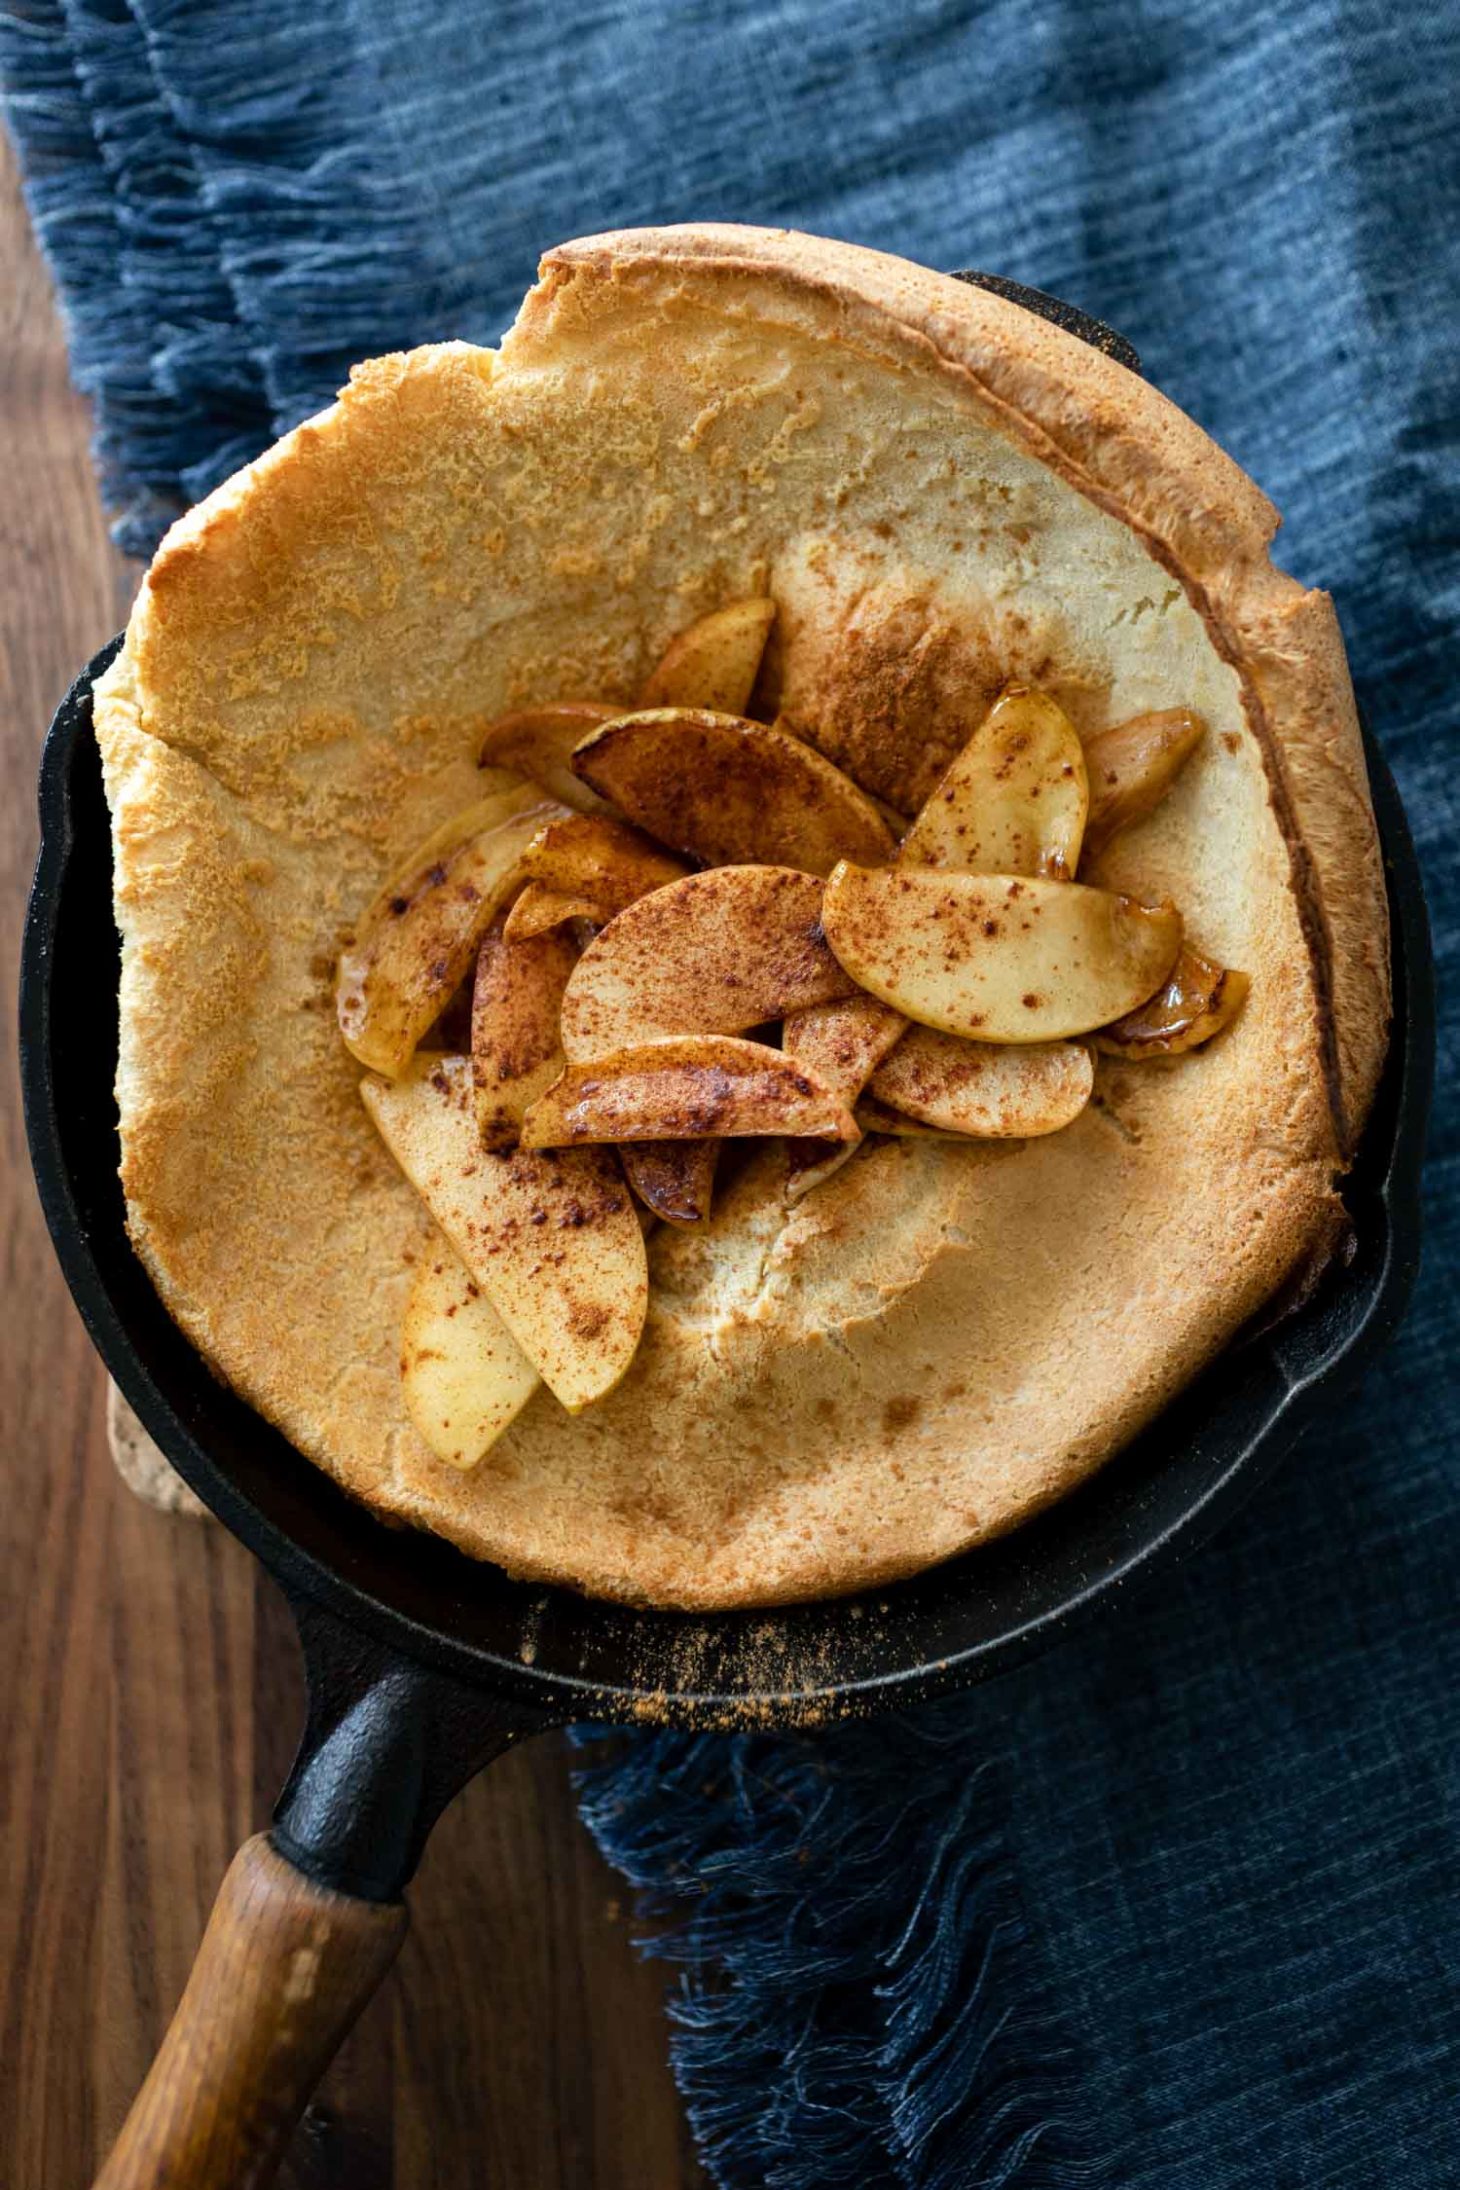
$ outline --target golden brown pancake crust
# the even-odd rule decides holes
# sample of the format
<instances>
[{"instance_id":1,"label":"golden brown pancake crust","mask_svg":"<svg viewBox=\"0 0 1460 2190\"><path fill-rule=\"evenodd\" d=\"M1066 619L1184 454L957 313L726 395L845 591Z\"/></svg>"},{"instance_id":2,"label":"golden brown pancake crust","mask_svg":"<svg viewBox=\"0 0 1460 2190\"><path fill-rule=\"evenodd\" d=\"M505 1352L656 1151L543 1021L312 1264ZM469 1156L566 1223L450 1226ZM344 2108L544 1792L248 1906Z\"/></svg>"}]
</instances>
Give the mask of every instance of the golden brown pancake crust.
<instances>
[{"instance_id":1,"label":"golden brown pancake crust","mask_svg":"<svg viewBox=\"0 0 1460 2190\"><path fill-rule=\"evenodd\" d=\"M797 236L720 226L596 237L552 253L499 357L453 344L364 366L342 398L195 509L165 541L98 698L122 935L121 1166L134 1240L170 1309L217 1369L347 1488L514 1571L617 1597L698 1606L784 1601L901 1575L1008 1527L1099 1465L1333 1235L1335 1178L1370 1105L1388 1028L1385 894L1353 708L1332 606L1273 569L1271 506L1187 418L1115 363L994 296L882 256ZM330 1005L334 954L394 860L483 785L472 761L484 725L506 707L559 697L631 699L665 643L697 613L761 586L781 604L764 696L881 797L910 808L1009 675L1049 685L1086 735L1148 706L1196 706L1211 730L1164 807L1105 855L1146 894L1171 892L1202 949L1254 977L1243 1016L1212 1048L1171 1064L1100 1063L1094 1104L1067 1131L1019 1147L878 1143L789 1209L774 1148L733 1178L708 1228L656 1234L649 1332L624 1386L576 1420L541 1392L472 1476L434 1462L404 1416L396 1362L399 1310L429 1224L366 1121Z\"/></svg>"}]
</instances>

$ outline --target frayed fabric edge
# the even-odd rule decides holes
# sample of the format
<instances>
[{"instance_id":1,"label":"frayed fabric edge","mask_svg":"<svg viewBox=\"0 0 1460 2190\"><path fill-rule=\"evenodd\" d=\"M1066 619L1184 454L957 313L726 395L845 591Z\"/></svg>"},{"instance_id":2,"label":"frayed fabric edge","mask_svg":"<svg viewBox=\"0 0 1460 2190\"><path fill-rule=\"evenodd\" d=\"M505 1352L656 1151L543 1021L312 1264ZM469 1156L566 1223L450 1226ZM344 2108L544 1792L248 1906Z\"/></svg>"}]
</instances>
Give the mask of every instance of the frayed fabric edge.
<instances>
[{"instance_id":1,"label":"frayed fabric edge","mask_svg":"<svg viewBox=\"0 0 1460 2190\"><path fill-rule=\"evenodd\" d=\"M63 10L52 0L31 0L0 13L0 80L5 118L19 153L25 199L38 242L58 288L74 384L94 405L93 453L104 500L115 513L114 537L126 553L145 555L186 503L176 452L168 446L168 411L154 384L145 334L125 302L119 302L116 271L122 248L115 201Z\"/></svg>"},{"instance_id":2,"label":"frayed fabric edge","mask_svg":"<svg viewBox=\"0 0 1460 2190\"><path fill-rule=\"evenodd\" d=\"M459 331L469 309L474 271L451 263L445 242L417 199L377 126L383 103L363 44L342 37L339 11L282 9L266 0L131 0L144 28L153 71L178 141L194 146L201 201L211 222L240 329L261 374L277 436L332 400L356 361ZM240 89L236 55L241 37L248 48L248 83Z\"/></svg>"},{"instance_id":3,"label":"frayed fabric edge","mask_svg":"<svg viewBox=\"0 0 1460 2190\"><path fill-rule=\"evenodd\" d=\"M574 1740L591 1762L576 1775L582 1817L606 1857L638 1887L649 1930L640 1951L680 1965L680 1985L670 1999L673 2064L698 2148L722 2190L1093 2190L1107 2177L1079 2137L1079 2064L1027 1926L1003 1825L1003 1768L976 1753L977 1732L956 1703L816 1736L699 1736L578 1730Z\"/></svg>"},{"instance_id":4,"label":"frayed fabric edge","mask_svg":"<svg viewBox=\"0 0 1460 2190\"><path fill-rule=\"evenodd\" d=\"M204 206L194 148L177 130L158 84L143 23L130 0L62 0L74 65L88 105L102 166L112 191L119 248L114 279L146 346L145 368L157 401L149 419L152 445L135 450L133 469L175 477L177 501L188 507L258 453L274 432L259 366L240 333L234 299L222 271L217 231Z\"/></svg>"}]
</instances>

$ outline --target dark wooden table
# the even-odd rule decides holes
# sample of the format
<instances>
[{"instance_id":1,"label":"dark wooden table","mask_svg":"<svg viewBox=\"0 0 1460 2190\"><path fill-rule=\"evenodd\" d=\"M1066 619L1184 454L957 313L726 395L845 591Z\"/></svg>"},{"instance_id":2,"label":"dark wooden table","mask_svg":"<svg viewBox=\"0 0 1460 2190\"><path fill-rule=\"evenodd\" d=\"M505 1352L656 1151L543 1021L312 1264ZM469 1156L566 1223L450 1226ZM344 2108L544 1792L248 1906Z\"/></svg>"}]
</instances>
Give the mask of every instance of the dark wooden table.
<instances>
[{"instance_id":1,"label":"dark wooden table","mask_svg":"<svg viewBox=\"0 0 1460 2190\"><path fill-rule=\"evenodd\" d=\"M7 1002L0 1391L5 1473L0 1522L0 2177L9 2190L80 2190L89 2182L163 2031L230 1853L267 1818L300 1722L298 1658L284 1605L245 1552L212 1523L162 1515L139 1503L114 1477L104 1437L104 1378L53 1263L26 1162ZM668 2073L661 1973L631 1953L632 1913L573 1815L564 1745L544 1738L509 1756L461 1797L437 1830L412 1896L413 1928L395 1973L333 2071L282 2178L294 2190L688 2190L702 2183ZM47 719L78 665L123 622L136 575L110 548L88 461L86 408L70 389L52 296L26 227L13 164L0 135L0 726L5 742L1 832L5 966L13 970L35 842L34 767Z\"/></svg>"}]
</instances>

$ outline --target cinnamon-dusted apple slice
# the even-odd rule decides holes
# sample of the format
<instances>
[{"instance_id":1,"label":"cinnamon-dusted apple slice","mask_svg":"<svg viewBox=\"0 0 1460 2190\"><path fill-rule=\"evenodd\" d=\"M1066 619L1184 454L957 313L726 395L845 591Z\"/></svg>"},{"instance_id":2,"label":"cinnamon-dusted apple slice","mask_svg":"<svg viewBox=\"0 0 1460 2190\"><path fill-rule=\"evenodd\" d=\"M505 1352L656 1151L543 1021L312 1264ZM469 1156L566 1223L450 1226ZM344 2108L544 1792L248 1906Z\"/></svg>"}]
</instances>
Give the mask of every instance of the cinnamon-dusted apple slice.
<instances>
[{"instance_id":1,"label":"cinnamon-dusted apple slice","mask_svg":"<svg viewBox=\"0 0 1460 2190\"><path fill-rule=\"evenodd\" d=\"M499 718L487 729L478 756L480 765L514 768L563 804L582 813L604 813L604 802L570 769L570 757L577 744L594 729L623 711L611 705L585 701L567 701L515 710Z\"/></svg>"},{"instance_id":2,"label":"cinnamon-dusted apple slice","mask_svg":"<svg viewBox=\"0 0 1460 2190\"><path fill-rule=\"evenodd\" d=\"M685 865L628 824L600 816L572 816L550 825L523 860L529 882L508 923L508 935L584 918L600 928L633 901L685 873ZM687 1224L701 1221L708 1215L717 1157L714 1145L688 1141L649 1148L623 1147L619 1155L630 1183L643 1203L666 1221ZM560 996L554 997L554 1029Z\"/></svg>"},{"instance_id":3,"label":"cinnamon-dusted apple slice","mask_svg":"<svg viewBox=\"0 0 1460 2190\"><path fill-rule=\"evenodd\" d=\"M527 1114L522 1127L524 1148L566 1148L587 1143L784 1134L856 1139L856 1130L846 1106L807 1068L765 1044L722 1035L697 1035L658 1040L570 1065Z\"/></svg>"},{"instance_id":4,"label":"cinnamon-dusted apple slice","mask_svg":"<svg viewBox=\"0 0 1460 2190\"><path fill-rule=\"evenodd\" d=\"M842 856L872 864L893 855L893 836L877 809L849 777L813 749L780 729L729 714L680 707L627 714L591 733L573 753L574 772L654 837L713 866L746 862L776 863L825 876Z\"/></svg>"},{"instance_id":5,"label":"cinnamon-dusted apple slice","mask_svg":"<svg viewBox=\"0 0 1460 2190\"><path fill-rule=\"evenodd\" d=\"M1167 983L1146 1001L1096 1035L1096 1045L1102 1052L1135 1061L1186 1052L1211 1040L1237 1017L1251 986L1247 974L1223 968L1188 946L1183 948Z\"/></svg>"},{"instance_id":6,"label":"cinnamon-dusted apple slice","mask_svg":"<svg viewBox=\"0 0 1460 2190\"><path fill-rule=\"evenodd\" d=\"M479 949L473 990L471 1048L479 1127L485 1147L501 1151L517 1145L522 1117L535 1098L553 1083L564 1062L558 1033L561 1000L578 954L573 938L560 928L525 938L509 938L499 923L489 930Z\"/></svg>"},{"instance_id":7,"label":"cinnamon-dusted apple slice","mask_svg":"<svg viewBox=\"0 0 1460 2190\"><path fill-rule=\"evenodd\" d=\"M728 866L684 877L641 899L616 917L585 950L569 980L561 1011L561 1043L569 1060L584 1061L661 1037L685 1034L732 1034L836 997L854 994L856 985L830 951L820 922L824 884L812 875L774 866Z\"/></svg>"},{"instance_id":8,"label":"cinnamon-dusted apple slice","mask_svg":"<svg viewBox=\"0 0 1460 2190\"><path fill-rule=\"evenodd\" d=\"M866 1086L868 1078L897 1045L907 1025L904 1016L874 996L862 993L805 1009L786 1017L781 1042L785 1053L814 1071L848 1103Z\"/></svg>"},{"instance_id":9,"label":"cinnamon-dusted apple slice","mask_svg":"<svg viewBox=\"0 0 1460 2190\"><path fill-rule=\"evenodd\" d=\"M598 921L597 909L590 899L553 890L538 882L527 882L518 894L505 919L503 931L509 941L525 940L576 920Z\"/></svg>"},{"instance_id":10,"label":"cinnamon-dusted apple slice","mask_svg":"<svg viewBox=\"0 0 1460 2190\"><path fill-rule=\"evenodd\" d=\"M870 1074L899 1040L908 1024L901 1014L871 995L858 994L791 1015L782 1029L782 1048L789 1055L814 1069L844 1102L851 1104L863 1089ZM852 1155L856 1143L793 1139L787 1145L787 1194L793 1202L834 1174Z\"/></svg>"},{"instance_id":11,"label":"cinnamon-dusted apple slice","mask_svg":"<svg viewBox=\"0 0 1460 2190\"><path fill-rule=\"evenodd\" d=\"M720 1145L718 1138L618 1142L618 1155L629 1182L646 1209L666 1222L686 1226L701 1223L709 1216Z\"/></svg>"},{"instance_id":12,"label":"cinnamon-dusted apple slice","mask_svg":"<svg viewBox=\"0 0 1460 2190\"><path fill-rule=\"evenodd\" d=\"M1140 715L1097 735L1084 749L1091 796L1083 848L1087 859L1093 856L1119 831L1146 817L1165 795L1202 740L1205 732L1204 718L1189 709L1179 708Z\"/></svg>"},{"instance_id":13,"label":"cinnamon-dusted apple slice","mask_svg":"<svg viewBox=\"0 0 1460 2190\"><path fill-rule=\"evenodd\" d=\"M1044 875L1071 880L1075 874L1086 823L1088 792L1085 758L1078 735L1062 709L1046 694L1020 686L1008 686L932 792L901 845L899 864L1009 875Z\"/></svg>"},{"instance_id":14,"label":"cinnamon-dusted apple slice","mask_svg":"<svg viewBox=\"0 0 1460 2190\"><path fill-rule=\"evenodd\" d=\"M561 894L578 898L594 906L593 917L604 923L639 898L687 873L685 863L667 852L637 828L606 816L563 815L547 824L523 855L523 876Z\"/></svg>"},{"instance_id":15,"label":"cinnamon-dusted apple slice","mask_svg":"<svg viewBox=\"0 0 1460 2190\"><path fill-rule=\"evenodd\" d=\"M1071 875L1078 857L1086 794L1083 760L1077 734L1060 709L1041 694L1010 687L951 766L905 836L897 856L898 865L945 866L1018 875ZM889 1007L865 997L825 1007L815 1014L817 1048L806 1052L811 1062L820 1063L829 1043L840 1049L844 1071L828 1075L849 1101L863 1089L870 1073L893 1048L907 1022ZM846 1151L793 1147L789 1153L788 1191L792 1200L821 1182L846 1160ZM788 1025L785 1046L795 1049L799 1039Z\"/></svg>"},{"instance_id":16,"label":"cinnamon-dusted apple slice","mask_svg":"<svg viewBox=\"0 0 1460 2190\"><path fill-rule=\"evenodd\" d=\"M523 1351L560 1402L573 1413L608 1393L625 1373L638 1346L648 1303L647 1259L636 1210L612 1150L595 1148L494 1153L481 1147L470 1058L419 1052L400 1080L368 1078L360 1085L364 1104L393 1155Z\"/></svg>"},{"instance_id":17,"label":"cinnamon-dusted apple slice","mask_svg":"<svg viewBox=\"0 0 1460 2190\"><path fill-rule=\"evenodd\" d=\"M766 597L745 597L698 619L672 641L645 684L639 702L642 708L695 707L741 715L750 698L776 611L774 602Z\"/></svg>"},{"instance_id":18,"label":"cinnamon-dusted apple slice","mask_svg":"<svg viewBox=\"0 0 1460 2190\"><path fill-rule=\"evenodd\" d=\"M340 957L336 977L336 1012L344 1042L361 1062L390 1076L404 1072L416 1047L466 975L481 938L515 880L521 854L556 808L543 805L534 794L519 792L482 802L438 831L387 884L361 918Z\"/></svg>"},{"instance_id":19,"label":"cinnamon-dusted apple slice","mask_svg":"<svg viewBox=\"0 0 1460 2190\"><path fill-rule=\"evenodd\" d=\"M457 810L416 846L398 866L389 885L379 893L366 918L376 914L394 886L413 877L420 869L451 854L468 840L496 828L524 812L533 811L545 817L557 810L534 785L520 785L493 791Z\"/></svg>"},{"instance_id":20,"label":"cinnamon-dusted apple slice","mask_svg":"<svg viewBox=\"0 0 1460 2190\"><path fill-rule=\"evenodd\" d=\"M884 1062L872 1073L866 1091L874 1100L923 1123L982 1138L1030 1138L1056 1131L1070 1123L1088 1101L1093 1085L1093 1062L1083 1042L1004 1045L964 1040L924 1026L911 1027Z\"/></svg>"},{"instance_id":21,"label":"cinnamon-dusted apple slice","mask_svg":"<svg viewBox=\"0 0 1460 2190\"><path fill-rule=\"evenodd\" d=\"M464 1471L473 1468L526 1404L542 1381L481 1288L475 1283L446 1237L438 1232L429 1243L417 1270L401 1323L402 1397L416 1429L439 1460Z\"/></svg>"},{"instance_id":22,"label":"cinnamon-dusted apple slice","mask_svg":"<svg viewBox=\"0 0 1460 2190\"><path fill-rule=\"evenodd\" d=\"M854 1109L853 1116L857 1131L857 1138L837 1141L821 1138L788 1137L785 1142L787 1162L786 1193L788 1201L795 1202L831 1178L849 1162L860 1144L863 1126Z\"/></svg>"},{"instance_id":23,"label":"cinnamon-dusted apple slice","mask_svg":"<svg viewBox=\"0 0 1460 2190\"><path fill-rule=\"evenodd\" d=\"M868 1092L864 1092L855 1105L854 1116L859 1129L864 1134L873 1133L895 1138L937 1141L972 1146L976 1136L945 1126L929 1124L882 1102Z\"/></svg>"},{"instance_id":24,"label":"cinnamon-dusted apple slice","mask_svg":"<svg viewBox=\"0 0 1460 2190\"><path fill-rule=\"evenodd\" d=\"M911 1018L946 1032L990 1042L1045 1042L1093 1031L1145 1001L1172 971L1181 943L1181 919L1172 907L1148 908L1127 897L1069 882L924 869L869 870L843 862L825 887L824 930L837 958L858 983Z\"/></svg>"}]
</instances>

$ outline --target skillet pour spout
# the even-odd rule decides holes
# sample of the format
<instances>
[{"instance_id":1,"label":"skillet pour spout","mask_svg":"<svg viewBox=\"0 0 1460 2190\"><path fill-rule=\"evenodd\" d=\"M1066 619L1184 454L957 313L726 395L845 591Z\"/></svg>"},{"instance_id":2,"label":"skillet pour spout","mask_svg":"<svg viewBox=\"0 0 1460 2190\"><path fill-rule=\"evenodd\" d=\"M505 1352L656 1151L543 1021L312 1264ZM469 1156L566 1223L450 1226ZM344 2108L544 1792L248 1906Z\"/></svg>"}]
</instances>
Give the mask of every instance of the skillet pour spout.
<instances>
[{"instance_id":1,"label":"skillet pour spout","mask_svg":"<svg viewBox=\"0 0 1460 2190\"><path fill-rule=\"evenodd\" d=\"M1386 1073L1346 1190L1354 1246L1292 1315L1239 1341L1115 1459L1068 1498L1008 1536L867 1598L706 1617L638 1610L517 1583L428 1536L389 1529L348 1498L214 1376L168 1316L129 1244L117 1168L115 1082L117 1021L109 823L91 717L91 685L116 652L117 640L86 666L56 714L41 763L41 845L24 940L19 1018L27 1130L40 1198L71 1293L106 1366L171 1463L286 1589L299 1622L309 1681L308 1723L270 1834L249 1841L230 1867L177 2015L99 2183L107 2190L203 2190L268 2183L313 2086L397 1953L407 1924L402 1897L436 1816L475 1772L524 1735L576 1719L724 1727L804 1724L898 1707L970 1684L1041 1650L1203 1541L1255 1489L1329 1397L1399 1326L1419 1263L1419 1170L1433 1065L1434 1011L1429 939L1418 869L1396 787L1372 738L1365 742L1391 903L1395 1013ZM1118 336L1034 291L1013 297L1139 367Z\"/></svg>"}]
</instances>

